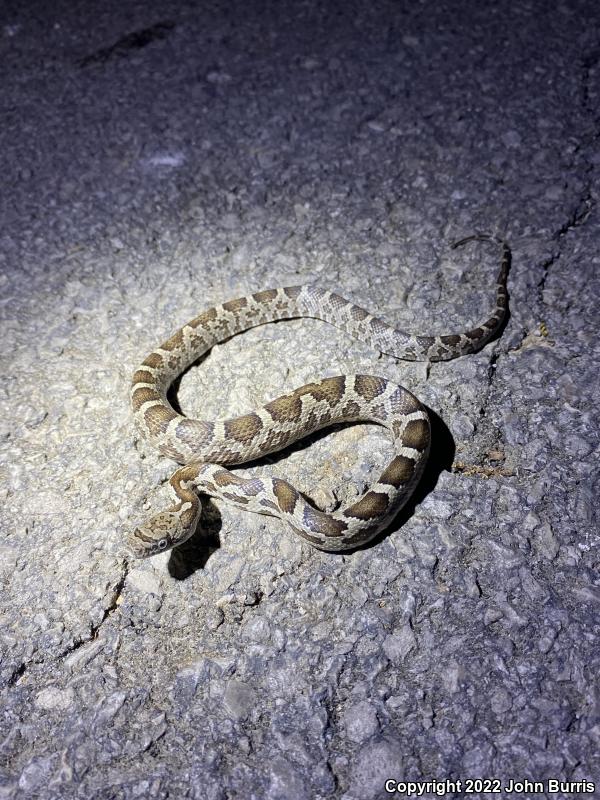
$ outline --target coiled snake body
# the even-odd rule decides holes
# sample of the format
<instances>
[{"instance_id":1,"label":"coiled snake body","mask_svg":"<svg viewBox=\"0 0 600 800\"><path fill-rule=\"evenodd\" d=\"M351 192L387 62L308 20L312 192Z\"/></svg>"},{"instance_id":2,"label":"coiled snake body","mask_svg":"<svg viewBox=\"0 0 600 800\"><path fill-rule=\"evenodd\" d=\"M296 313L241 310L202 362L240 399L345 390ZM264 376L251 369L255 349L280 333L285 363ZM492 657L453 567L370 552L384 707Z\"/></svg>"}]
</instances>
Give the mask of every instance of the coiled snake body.
<instances>
[{"instance_id":1,"label":"coiled snake body","mask_svg":"<svg viewBox=\"0 0 600 800\"><path fill-rule=\"evenodd\" d=\"M331 377L298 388L245 415L218 421L193 420L177 413L167 400L167 390L174 379L213 345L247 329L270 321L302 317L319 318L372 345L376 350L402 360L443 361L480 350L501 327L507 308L507 278L510 262L510 247L500 239L481 233L454 243L453 248L473 240L494 242L501 247L501 265L496 281L496 305L488 318L471 330L451 335L415 336L395 329L363 309L328 290L309 285L266 290L213 307L185 325L146 358L133 376L131 402L138 429L165 455L184 465L174 473L170 481L176 504L136 528L128 537L129 548L136 557L147 557L180 544L194 534L201 512L198 492L234 503L249 511L276 516L287 522L293 530L317 548L333 551L349 550L370 540L390 522L410 496L423 471L430 445L430 427L426 410L410 392L377 375L353 374ZM239 464L284 448L298 439L333 423L370 420L387 428L393 437L394 455L378 479L353 504L327 514L313 507L292 484L281 478L244 478L226 469L224 465Z\"/></svg>"}]
</instances>

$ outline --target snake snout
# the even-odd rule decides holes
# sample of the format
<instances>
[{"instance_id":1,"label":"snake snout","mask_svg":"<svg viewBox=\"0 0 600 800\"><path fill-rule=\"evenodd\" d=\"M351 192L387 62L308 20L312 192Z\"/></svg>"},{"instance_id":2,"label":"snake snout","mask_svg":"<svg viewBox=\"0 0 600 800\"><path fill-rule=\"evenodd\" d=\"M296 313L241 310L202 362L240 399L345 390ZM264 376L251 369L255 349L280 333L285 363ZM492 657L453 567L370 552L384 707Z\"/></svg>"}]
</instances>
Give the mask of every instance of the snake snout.
<instances>
[{"instance_id":1,"label":"snake snout","mask_svg":"<svg viewBox=\"0 0 600 800\"><path fill-rule=\"evenodd\" d=\"M155 515L144 524L135 528L127 537L127 548L135 558L146 558L168 550L181 543L190 536L191 532L183 524L179 514L171 511L164 511Z\"/></svg>"},{"instance_id":2,"label":"snake snout","mask_svg":"<svg viewBox=\"0 0 600 800\"><path fill-rule=\"evenodd\" d=\"M161 548L161 540L156 540L149 534L147 526L136 528L127 535L126 546L129 553L136 558L145 558L167 549L166 540L163 536L165 543Z\"/></svg>"}]
</instances>

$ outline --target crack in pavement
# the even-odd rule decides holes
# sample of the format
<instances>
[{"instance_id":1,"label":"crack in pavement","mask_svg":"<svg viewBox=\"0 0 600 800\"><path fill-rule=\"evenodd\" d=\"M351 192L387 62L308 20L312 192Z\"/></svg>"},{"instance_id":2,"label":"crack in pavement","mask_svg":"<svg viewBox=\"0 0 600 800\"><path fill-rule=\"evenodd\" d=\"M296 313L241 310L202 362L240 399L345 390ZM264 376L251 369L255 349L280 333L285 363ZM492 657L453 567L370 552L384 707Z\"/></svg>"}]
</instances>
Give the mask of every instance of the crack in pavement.
<instances>
[{"instance_id":1,"label":"crack in pavement","mask_svg":"<svg viewBox=\"0 0 600 800\"><path fill-rule=\"evenodd\" d=\"M63 659L77 650L86 644L98 638L99 632L101 627L118 608L120 604L120 600L129 572L129 564L124 560L120 576L115 584L112 588L108 603L105 608L101 619L96 625L90 625L90 631L88 636L82 637L77 639L68 647L60 653L59 658Z\"/></svg>"},{"instance_id":2,"label":"crack in pavement","mask_svg":"<svg viewBox=\"0 0 600 800\"><path fill-rule=\"evenodd\" d=\"M600 62L600 50L594 50L589 55L581 57L581 74L580 85L581 97L580 106L584 115L591 118L591 132L583 136L581 140L573 149L573 154L581 157L581 169L586 179L580 195L574 204L571 212L563 224L558 227L551 235L551 240L558 245L557 250L547 259L540 264L542 275L537 285L538 299L539 306L544 306L543 292L552 266L562 257L561 241L567 235L585 224L596 206L596 202L593 192L593 176L594 164L588 154L592 146L600 137L600 115L596 113L596 106L590 96L590 79L592 71ZM576 168L575 162L572 167Z\"/></svg>"},{"instance_id":3,"label":"crack in pavement","mask_svg":"<svg viewBox=\"0 0 600 800\"><path fill-rule=\"evenodd\" d=\"M101 620L96 625L90 625L89 635L75 639L72 644L63 650L58 655L58 660L62 660L88 643L98 638L100 629L110 616L118 609L125 582L129 573L129 565L124 561L120 576L112 588L109 596L109 600L104 610ZM45 659L41 658L22 662L17 666L13 670L6 680L5 685L9 687L15 687L25 674L32 663L43 663Z\"/></svg>"}]
</instances>

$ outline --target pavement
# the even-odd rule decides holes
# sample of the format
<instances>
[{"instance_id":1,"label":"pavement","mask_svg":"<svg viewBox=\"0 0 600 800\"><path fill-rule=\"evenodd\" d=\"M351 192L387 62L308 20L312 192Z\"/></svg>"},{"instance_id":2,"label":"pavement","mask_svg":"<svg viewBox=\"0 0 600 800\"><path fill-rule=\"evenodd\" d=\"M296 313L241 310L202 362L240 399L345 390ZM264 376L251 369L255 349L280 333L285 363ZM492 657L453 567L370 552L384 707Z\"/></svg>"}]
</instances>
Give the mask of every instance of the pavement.
<instances>
[{"instance_id":1,"label":"pavement","mask_svg":"<svg viewBox=\"0 0 600 800\"><path fill-rule=\"evenodd\" d=\"M0 32L0 312L3 347L0 399L0 798L190 798L206 800L378 800L385 797L592 797L600 779L598 451L600 401L598 172L600 164L600 9L584 0L499 2L268 2L9 2L3 5ZM350 372L378 373L413 390L432 412L434 440L426 474L409 508L373 544L345 555L317 552L281 522L208 501L199 534L179 550L138 562L123 548L127 530L164 505L173 465L135 432L127 399L132 373L146 354L187 320L216 303L265 288L311 281L334 289L408 331L451 334L487 316L499 252L483 242L451 250L451 242L478 231L505 237L512 249L509 318L502 334L477 354L426 367L382 356L321 321L301 320L259 327L214 348L175 388L183 413L212 419L243 413L310 380ZM325 509L354 496L377 475L391 450L383 430L356 424L313 437L251 468L288 479Z\"/></svg>"}]
</instances>

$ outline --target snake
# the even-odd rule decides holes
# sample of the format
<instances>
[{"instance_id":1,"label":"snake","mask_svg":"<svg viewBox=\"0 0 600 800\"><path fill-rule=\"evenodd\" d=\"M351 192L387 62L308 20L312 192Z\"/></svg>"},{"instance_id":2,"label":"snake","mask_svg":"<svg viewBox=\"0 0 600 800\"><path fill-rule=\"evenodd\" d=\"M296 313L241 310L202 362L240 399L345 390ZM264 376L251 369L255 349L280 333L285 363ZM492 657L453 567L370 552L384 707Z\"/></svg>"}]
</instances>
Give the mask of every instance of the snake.
<instances>
[{"instance_id":1,"label":"snake","mask_svg":"<svg viewBox=\"0 0 600 800\"><path fill-rule=\"evenodd\" d=\"M397 359L430 362L442 361L477 352L500 331L508 309L507 279L512 255L507 242L492 234L476 233L452 244L453 249L470 242L491 242L500 248L500 268L495 281L495 306L485 320L464 332L442 335L414 335L395 328L366 310L329 289L310 284L263 290L210 308L184 325L145 358L133 376L130 399L137 430L163 455L181 464L169 480L174 503L127 534L127 548L134 557L145 558L181 545L195 533L203 511L200 497L205 495L231 503L247 511L276 517L287 523L293 531L319 550L341 552L361 547L386 528L409 499L421 478L430 449L431 429L427 410L411 392L381 376L366 374L347 374L324 378L306 384L240 416L216 420L193 419L176 412L166 396L173 381L215 345L253 327L273 321L303 317L316 318L337 327L381 352ZM245 477L226 468L274 453L328 425L367 421L387 428L393 441L393 455L377 479L353 502L332 511L322 511L288 481L280 477Z\"/></svg>"}]
</instances>

